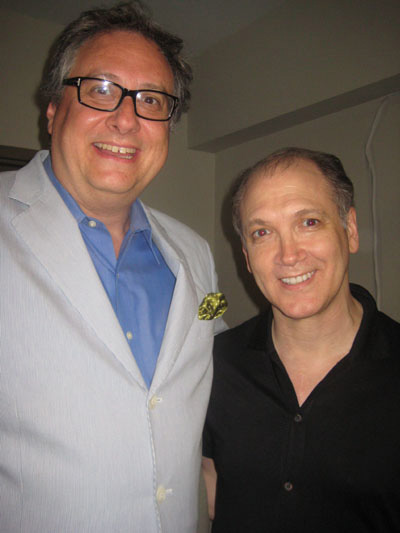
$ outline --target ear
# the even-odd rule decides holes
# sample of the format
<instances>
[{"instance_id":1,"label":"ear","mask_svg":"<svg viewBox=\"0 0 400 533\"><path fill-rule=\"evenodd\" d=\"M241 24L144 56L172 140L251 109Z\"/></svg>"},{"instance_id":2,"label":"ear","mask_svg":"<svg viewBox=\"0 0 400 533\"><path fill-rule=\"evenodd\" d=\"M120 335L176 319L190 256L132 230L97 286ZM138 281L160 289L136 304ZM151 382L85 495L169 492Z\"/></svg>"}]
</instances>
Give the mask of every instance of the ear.
<instances>
[{"instance_id":1,"label":"ear","mask_svg":"<svg viewBox=\"0 0 400 533\"><path fill-rule=\"evenodd\" d=\"M347 216L347 224L346 229L350 253L356 253L359 248L359 238L357 222L355 207L351 207Z\"/></svg>"},{"instance_id":2,"label":"ear","mask_svg":"<svg viewBox=\"0 0 400 533\"><path fill-rule=\"evenodd\" d=\"M53 131L53 127L54 119L56 112L57 108L55 104L52 102L50 102L47 109L46 114L47 120L48 118L48 124L47 129L49 134L51 135Z\"/></svg>"},{"instance_id":3,"label":"ear","mask_svg":"<svg viewBox=\"0 0 400 533\"><path fill-rule=\"evenodd\" d=\"M244 243L242 243L242 251L245 257L247 269L251 274L252 272L249 260L248 252L246 248Z\"/></svg>"}]
</instances>

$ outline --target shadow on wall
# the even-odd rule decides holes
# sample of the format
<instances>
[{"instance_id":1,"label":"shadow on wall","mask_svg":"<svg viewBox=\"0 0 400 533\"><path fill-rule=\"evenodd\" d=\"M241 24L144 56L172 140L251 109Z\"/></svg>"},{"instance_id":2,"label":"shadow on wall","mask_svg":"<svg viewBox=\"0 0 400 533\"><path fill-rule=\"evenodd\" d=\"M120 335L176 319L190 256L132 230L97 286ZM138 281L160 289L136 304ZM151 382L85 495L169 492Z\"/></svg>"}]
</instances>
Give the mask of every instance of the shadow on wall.
<instances>
[{"instance_id":1,"label":"shadow on wall","mask_svg":"<svg viewBox=\"0 0 400 533\"><path fill-rule=\"evenodd\" d=\"M39 136L39 142L42 149L50 149L51 137L47 130L47 120L46 113L49 101L47 97L41 94L40 88L43 83L49 76L50 64L55 53L56 43L56 38L51 46L45 63L43 67L40 83L35 92L34 99L36 105L39 109L38 126Z\"/></svg>"},{"instance_id":2,"label":"shadow on wall","mask_svg":"<svg viewBox=\"0 0 400 533\"><path fill-rule=\"evenodd\" d=\"M51 142L51 137L47 130L47 121L46 112L47 106L41 104L40 108L40 112L38 120L39 140L40 145L42 149L49 149Z\"/></svg>"},{"instance_id":3,"label":"shadow on wall","mask_svg":"<svg viewBox=\"0 0 400 533\"><path fill-rule=\"evenodd\" d=\"M245 260L242 251L241 240L234 230L232 222L232 197L233 193L236 189L238 180L236 179L232 184L223 201L221 212L221 224L224 235L231 247L232 253L236 268L236 273L238 277L243 285L246 292L249 297L260 312L268 308L269 303L262 294L254 280L253 276L248 272Z\"/></svg>"}]
</instances>

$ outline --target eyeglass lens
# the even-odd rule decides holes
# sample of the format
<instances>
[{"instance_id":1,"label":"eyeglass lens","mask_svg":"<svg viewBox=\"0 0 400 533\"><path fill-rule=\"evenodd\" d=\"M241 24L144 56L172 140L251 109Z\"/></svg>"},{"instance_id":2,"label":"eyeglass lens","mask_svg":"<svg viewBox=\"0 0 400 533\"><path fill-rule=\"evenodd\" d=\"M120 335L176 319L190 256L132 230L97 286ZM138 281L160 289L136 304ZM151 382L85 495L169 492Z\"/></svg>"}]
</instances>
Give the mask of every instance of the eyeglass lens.
<instances>
[{"instance_id":1,"label":"eyeglass lens","mask_svg":"<svg viewBox=\"0 0 400 533\"><path fill-rule=\"evenodd\" d=\"M82 79L80 85L80 99L82 103L92 107L107 111L113 111L118 105L122 95L122 88L112 82L104 80ZM159 120L167 119L169 117L174 105L174 100L167 95L149 90L141 90L136 95L136 110L138 114L144 118Z\"/></svg>"}]
</instances>

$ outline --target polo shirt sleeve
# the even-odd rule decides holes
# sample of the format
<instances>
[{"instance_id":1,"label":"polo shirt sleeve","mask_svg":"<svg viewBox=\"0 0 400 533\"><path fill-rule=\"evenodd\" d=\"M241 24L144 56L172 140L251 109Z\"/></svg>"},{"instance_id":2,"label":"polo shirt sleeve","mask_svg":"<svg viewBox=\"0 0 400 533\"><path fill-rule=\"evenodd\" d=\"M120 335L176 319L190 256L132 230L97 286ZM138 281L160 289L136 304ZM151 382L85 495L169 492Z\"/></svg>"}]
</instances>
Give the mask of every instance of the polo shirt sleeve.
<instances>
[{"instance_id":1,"label":"polo shirt sleeve","mask_svg":"<svg viewBox=\"0 0 400 533\"><path fill-rule=\"evenodd\" d=\"M210 430L209 426L206 419L206 421L205 426L203 432L203 455L204 457L213 458L214 456L214 444L213 437Z\"/></svg>"}]
</instances>

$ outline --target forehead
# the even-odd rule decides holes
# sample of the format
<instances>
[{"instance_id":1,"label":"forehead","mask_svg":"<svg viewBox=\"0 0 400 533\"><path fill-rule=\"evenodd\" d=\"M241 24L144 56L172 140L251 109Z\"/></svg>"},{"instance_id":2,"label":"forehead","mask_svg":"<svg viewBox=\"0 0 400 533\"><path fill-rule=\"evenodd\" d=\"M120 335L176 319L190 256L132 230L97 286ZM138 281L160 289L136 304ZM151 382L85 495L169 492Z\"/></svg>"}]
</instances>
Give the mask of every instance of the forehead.
<instances>
[{"instance_id":1,"label":"forehead","mask_svg":"<svg viewBox=\"0 0 400 533\"><path fill-rule=\"evenodd\" d=\"M282 165L279 166L270 174L260 170L251 177L244 195L242 203L241 214L243 219L257 210L268 209L269 212L274 213L278 210L289 209L293 206L297 208L324 209L336 208L333 198L333 190L331 185L316 165L312 161L299 160L294 162L287 167Z\"/></svg>"},{"instance_id":2,"label":"forehead","mask_svg":"<svg viewBox=\"0 0 400 533\"><path fill-rule=\"evenodd\" d=\"M171 90L173 86L173 75L169 63L154 42L145 38L141 34L127 31L116 31L109 33L103 33L95 36L83 44L78 51L69 76L108 75L119 80L135 78L150 78L142 80L160 85Z\"/></svg>"}]
</instances>

